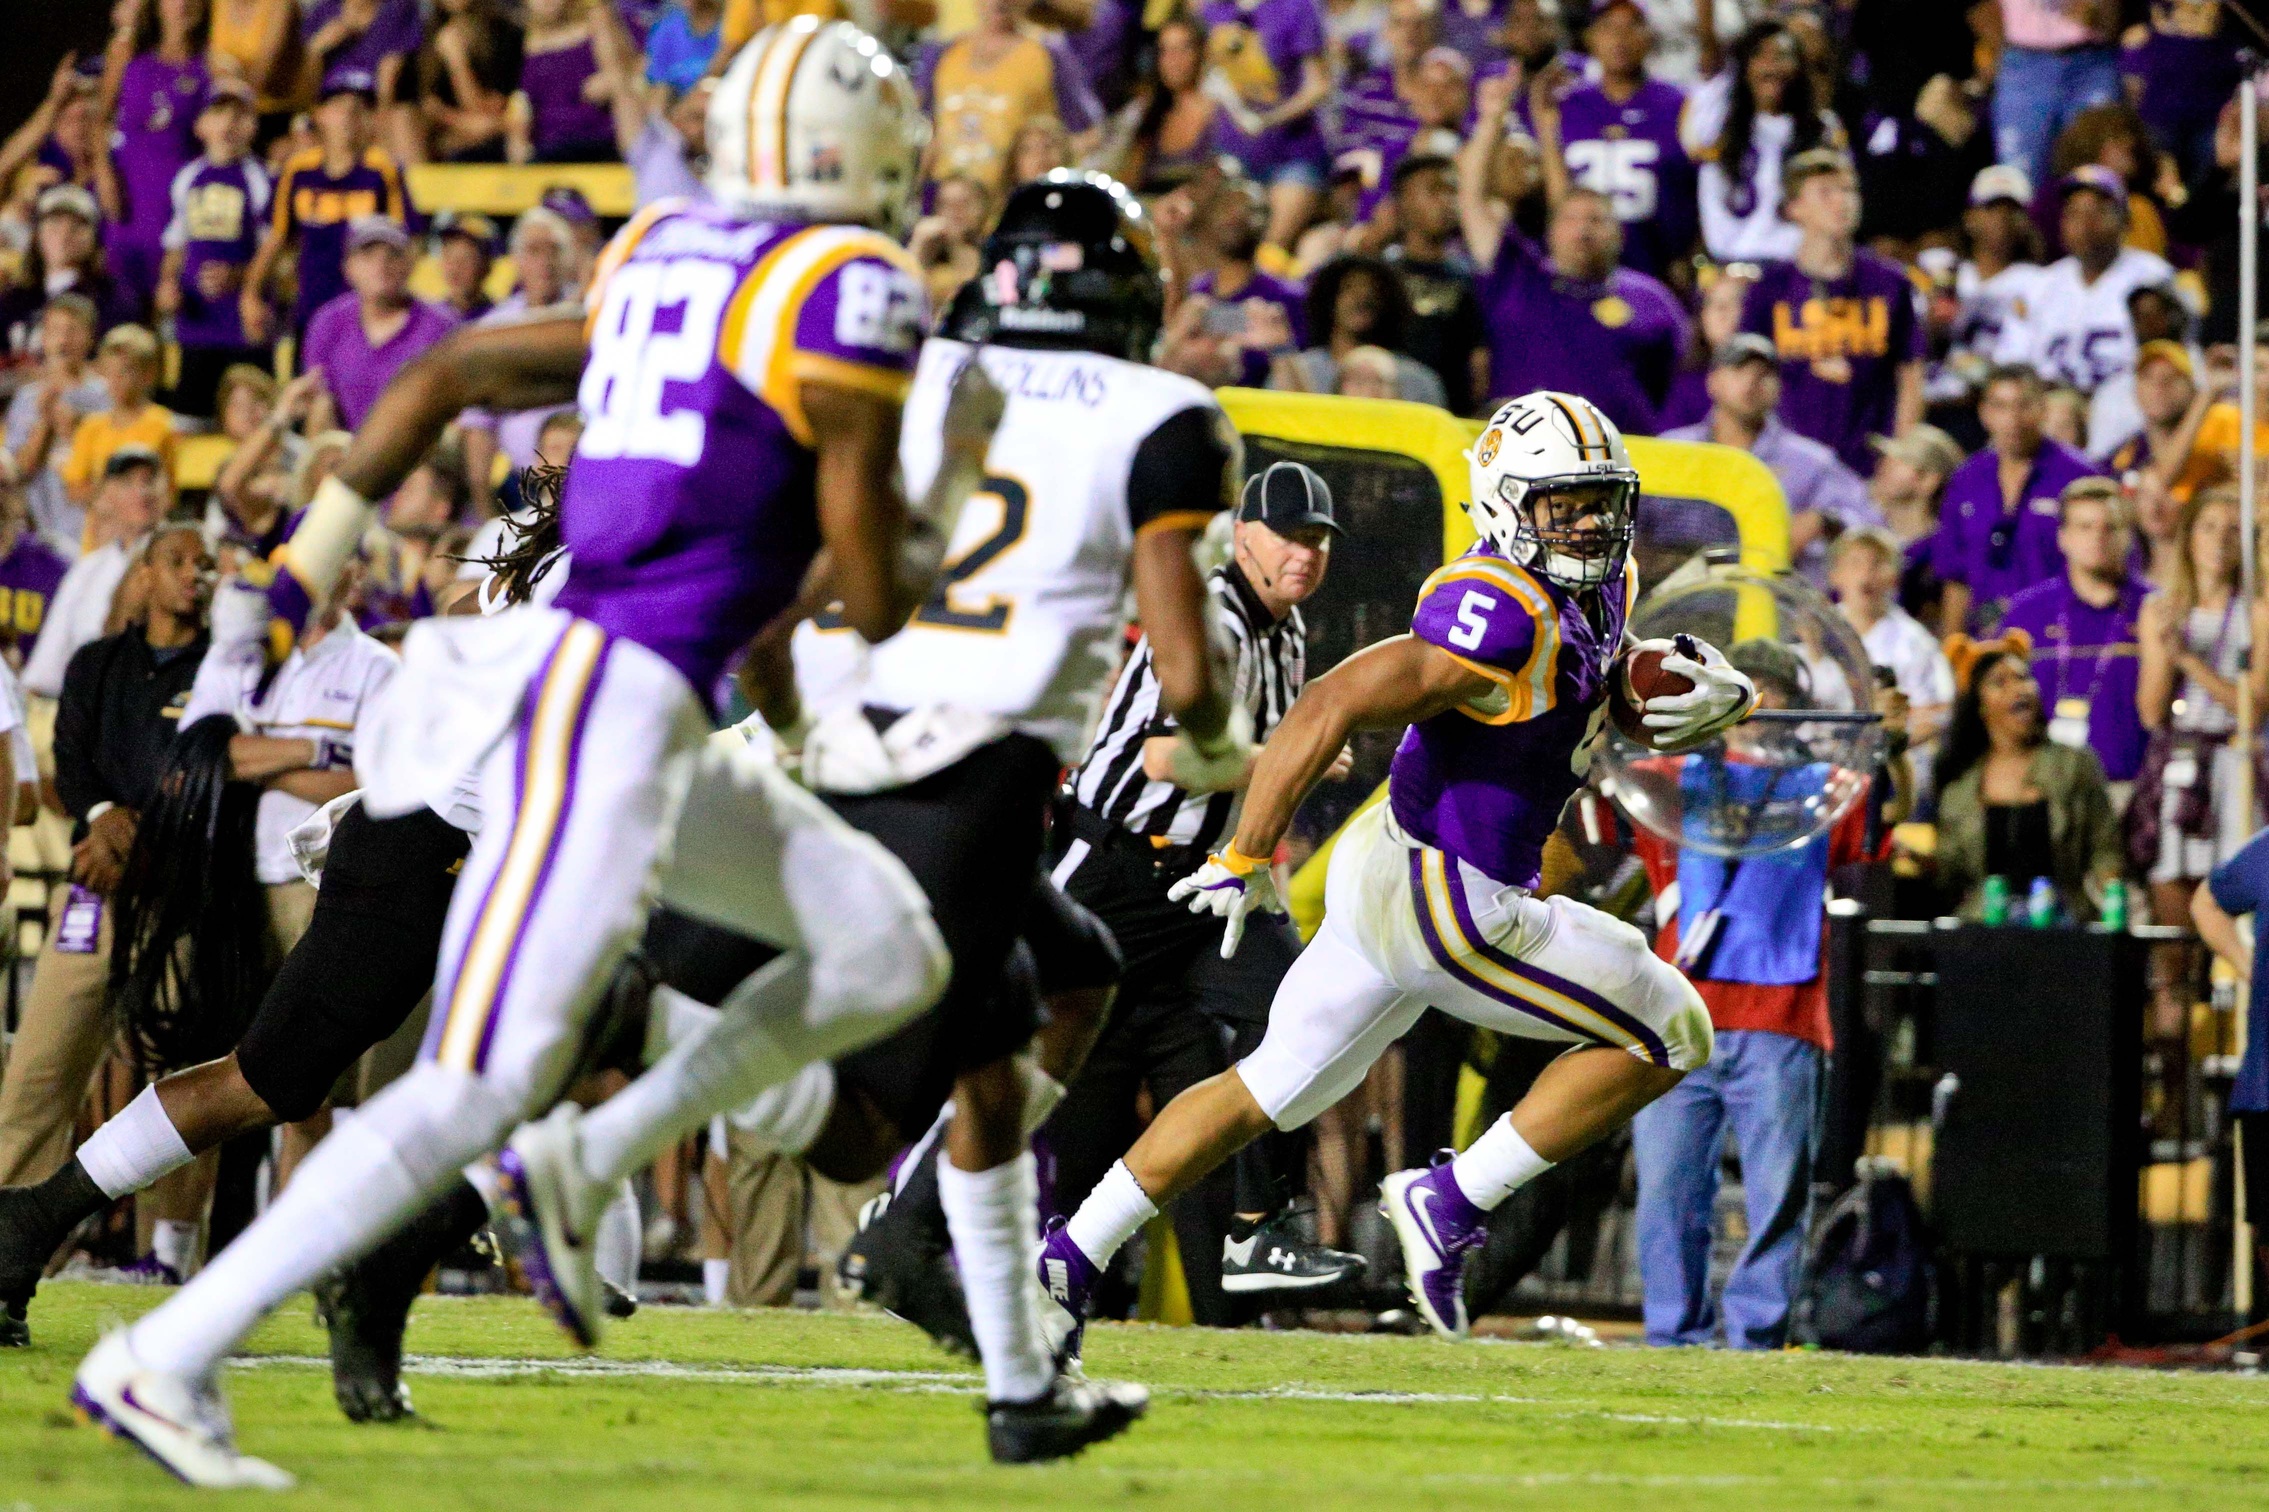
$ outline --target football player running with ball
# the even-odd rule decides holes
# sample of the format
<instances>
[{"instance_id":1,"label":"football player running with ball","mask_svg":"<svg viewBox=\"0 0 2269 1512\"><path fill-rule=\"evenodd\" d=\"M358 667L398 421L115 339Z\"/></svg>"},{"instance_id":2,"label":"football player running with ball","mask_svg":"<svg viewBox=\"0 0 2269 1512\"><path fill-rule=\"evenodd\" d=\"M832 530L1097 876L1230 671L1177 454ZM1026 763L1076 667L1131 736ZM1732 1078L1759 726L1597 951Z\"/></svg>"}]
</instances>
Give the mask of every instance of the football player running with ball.
<instances>
[{"instance_id":1,"label":"football player running with ball","mask_svg":"<svg viewBox=\"0 0 2269 1512\"><path fill-rule=\"evenodd\" d=\"M1260 753L1233 841L1174 889L1192 908L1224 917L1223 956L1234 953L1249 912L1283 912L1268 862L1299 805L1356 730L1409 727L1392 763L1387 802L1362 812L1341 835L1328 866L1325 923L1278 988L1263 1043L1232 1069L1179 1095L1043 1247L1039 1277L1075 1333L1100 1270L1140 1226L1242 1146L1269 1130L1298 1128L1347 1095L1429 1004L1496 1032L1570 1043L1522 1101L1455 1160L1387 1177L1381 1202L1402 1244L1412 1299L1444 1337L1464 1335L1463 1256L1483 1239L1485 1214L1526 1182L1617 1128L1711 1056L1710 1018L1694 987L1631 927L1568 897L1536 898L1543 844L1587 772L1638 587L1629 556L1638 481L1617 428L1585 399L1547 390L1503 404L1468 455L1477 545L1426 581L1409 632L1359 652L1306 689ZM1663 664L1693 686L1647 700L1641 713L1659 748L1682 749L1747 716L1756 698L1747 679L1705 645L1698 660L1672 655Z\"/></svg>"}]
</instances>

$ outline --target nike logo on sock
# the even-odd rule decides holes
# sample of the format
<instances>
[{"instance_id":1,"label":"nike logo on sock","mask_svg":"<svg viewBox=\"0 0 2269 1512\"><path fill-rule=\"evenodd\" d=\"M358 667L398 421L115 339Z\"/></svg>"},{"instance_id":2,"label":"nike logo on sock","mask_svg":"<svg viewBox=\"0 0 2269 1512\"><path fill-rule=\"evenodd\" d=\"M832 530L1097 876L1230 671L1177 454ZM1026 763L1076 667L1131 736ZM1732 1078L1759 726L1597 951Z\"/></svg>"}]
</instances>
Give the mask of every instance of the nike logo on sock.
<instances>
[{"instance_id":1,"label":"nike logo on sock","mask_svg":"<svg viewBox=\"0 0 2269 1512\"><path fill-rule=\"evenodd\" d=\"M1069 1309L1070 1291L1067 1261L1050 1257L1045 1263L1049 1293L1053 1300Z\"/></svg>"}]
</instances>

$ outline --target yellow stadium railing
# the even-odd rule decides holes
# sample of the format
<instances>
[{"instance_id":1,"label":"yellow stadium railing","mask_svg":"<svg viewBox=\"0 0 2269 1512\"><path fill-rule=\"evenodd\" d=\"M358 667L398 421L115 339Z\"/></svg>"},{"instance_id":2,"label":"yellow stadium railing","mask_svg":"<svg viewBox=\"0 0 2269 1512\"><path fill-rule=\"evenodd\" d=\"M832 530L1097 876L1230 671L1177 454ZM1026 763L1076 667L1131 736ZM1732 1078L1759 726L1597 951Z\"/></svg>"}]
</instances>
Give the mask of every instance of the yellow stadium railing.
<instances>
[{"instance_id":1,"label":"yellow stadium railing","mask_svg":"<svg viewBox=\"0 0 2269 1512\"><path fill-rule=\"evenodd\" d=\"M532 164L528 165L429 163L413 165L406 171L411 199L420 212L430 216L444 210L511 217L535 205L546 191L564 186L580 191L598 216L613 218L629 217L636 205L631 171L623 164Z\"/></svg>"}]
</instances>

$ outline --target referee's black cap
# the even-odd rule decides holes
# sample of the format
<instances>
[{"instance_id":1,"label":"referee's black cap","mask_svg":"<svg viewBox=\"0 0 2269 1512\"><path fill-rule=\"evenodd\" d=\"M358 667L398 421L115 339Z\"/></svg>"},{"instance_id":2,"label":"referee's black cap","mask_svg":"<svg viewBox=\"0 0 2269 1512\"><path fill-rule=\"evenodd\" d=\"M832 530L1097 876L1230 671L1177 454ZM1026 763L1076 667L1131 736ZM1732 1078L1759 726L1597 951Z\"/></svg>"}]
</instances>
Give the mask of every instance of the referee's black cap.
<instances>
[{"instance_id":1,"label":"referee's black cap","mask_svg":"<svg viewBox=\"0 0 2269 1512\"><path fill-rule=\"evenodd\" d=\"M1246 479L1236 517L1241 521L1257 521L1285 536L1302 528L1320 526L1340 535L1346 533L1335 517L1332 493L1326 481L1313 469L1294 461L1279 461Z\"/></svg>"}]
</instances>

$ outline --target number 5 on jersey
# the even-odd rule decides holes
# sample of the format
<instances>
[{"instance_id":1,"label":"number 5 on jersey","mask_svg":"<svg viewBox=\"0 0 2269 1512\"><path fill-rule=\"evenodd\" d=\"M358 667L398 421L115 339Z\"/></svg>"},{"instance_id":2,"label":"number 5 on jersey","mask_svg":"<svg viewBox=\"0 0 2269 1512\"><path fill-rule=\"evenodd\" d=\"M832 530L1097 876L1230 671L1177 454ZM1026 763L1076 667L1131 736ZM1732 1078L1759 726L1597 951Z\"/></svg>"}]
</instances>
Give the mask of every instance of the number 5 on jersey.
<instances>
[{"instance_id":1,"label":"number 5 on jersey","mask_svg":"<svg viewBox=\"0 0 2269 1512\"><path fill-rule=\"evenodd\" d=\"M1447 631L1446 638L1452 645L1467 651L1476 651L1482 644L1488 630L1487 613L1498 605L1498 598L1480 591L1470 590L1464 593L1456 612L1456 624Z\"/></svg>"}]
</instances>

